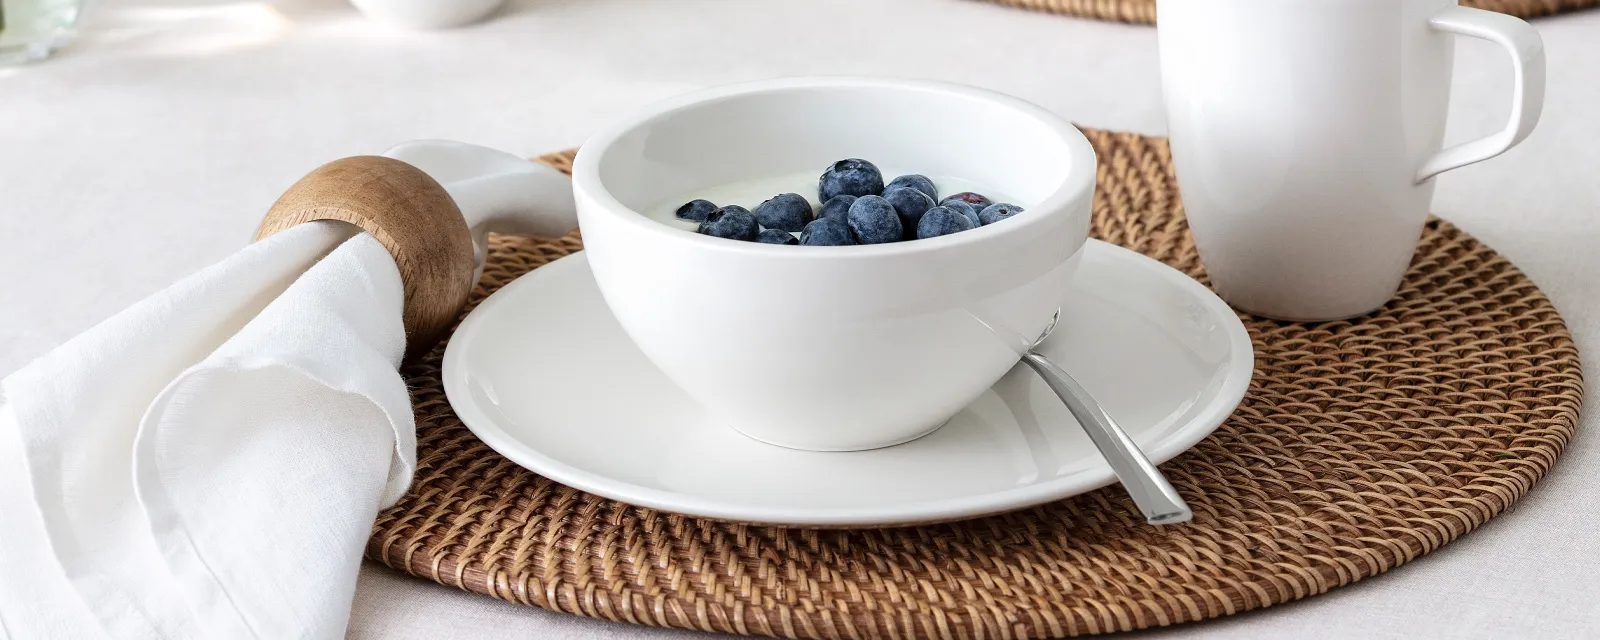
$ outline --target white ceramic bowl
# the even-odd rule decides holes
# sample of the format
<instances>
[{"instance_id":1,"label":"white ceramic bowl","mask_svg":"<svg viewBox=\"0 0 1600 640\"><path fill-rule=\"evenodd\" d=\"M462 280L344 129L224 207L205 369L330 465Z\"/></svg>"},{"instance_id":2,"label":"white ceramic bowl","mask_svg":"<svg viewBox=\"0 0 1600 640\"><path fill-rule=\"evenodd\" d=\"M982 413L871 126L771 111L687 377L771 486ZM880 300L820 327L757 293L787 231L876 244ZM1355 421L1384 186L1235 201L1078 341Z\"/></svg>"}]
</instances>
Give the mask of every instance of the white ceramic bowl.
<instances>
[{"instance_id":1,"label":"white ceramic bowl","mask_svg":"<svg viewBox=\"0 0 1600 640\"><path fill-rule=\"evenodd\" d=\"M933 430L999 380L1060 308L1087 236L1095 172L1093 149L1076 128L1037 106L989 91L942 83L851 78L795 78L723 87L672 98L588 140L575 160L573 178L580 225L598 288L625 331L661 370L722 421L755 439L791 448L832 451L869 449L905 442ZM1029 210L1009 221L939 238L870 246L797 247L724 240L674 228L641 214L690 192L724 184L823 168L847 156L868 159L882 166L913 168L926 175L962 177L1009 195Z\"/></svg>"}]
</instances>

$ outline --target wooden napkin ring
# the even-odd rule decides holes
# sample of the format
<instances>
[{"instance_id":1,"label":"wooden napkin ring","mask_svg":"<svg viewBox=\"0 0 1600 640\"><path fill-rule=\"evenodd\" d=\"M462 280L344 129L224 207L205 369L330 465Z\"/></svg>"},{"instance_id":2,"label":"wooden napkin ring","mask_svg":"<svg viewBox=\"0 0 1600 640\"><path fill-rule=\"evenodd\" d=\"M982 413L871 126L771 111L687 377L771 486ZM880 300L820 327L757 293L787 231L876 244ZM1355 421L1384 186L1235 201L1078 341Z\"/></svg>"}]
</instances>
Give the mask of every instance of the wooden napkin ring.
<instances>
[{"instance_id":1,"label":"wooden napkin ring","mask_svg":"<svg viewBox=\"0 0 1600 640\"><path fill-rule=\"evenodd\" d=\"M474 252L470 232L456 203L435 179L410 164L381 156L356 156L330 162L305 175L283 194L264 217L254 239L258 240L301 223L316 220L335 220L352 224L374 236L391 254L399 270L404 286L403 322L406 334L408 359L425 353L444 335L462 309L474 284Z\"/></svg>"}]
</instances>

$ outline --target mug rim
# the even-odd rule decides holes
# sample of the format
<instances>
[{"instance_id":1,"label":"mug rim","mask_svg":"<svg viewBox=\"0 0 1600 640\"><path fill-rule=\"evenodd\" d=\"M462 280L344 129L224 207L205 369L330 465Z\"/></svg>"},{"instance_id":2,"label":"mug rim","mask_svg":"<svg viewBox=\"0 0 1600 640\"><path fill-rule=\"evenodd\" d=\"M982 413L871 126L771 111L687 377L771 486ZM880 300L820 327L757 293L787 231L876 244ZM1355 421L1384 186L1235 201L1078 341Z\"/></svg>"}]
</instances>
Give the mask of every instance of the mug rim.
<instances>
[{"instance_id":1,"label":"mug rim","mask_svg":"<svg viewBox=\"0 0 1600 640\"><path fill-rule=\"evenodd\" d=\"M1076 214L1074 204L1092 195L1097 168L1094 150L1082 132L1063 118L1031 102L991 90L943 81L842 76L806 76L730 84L684 93L649 105L625 120L599 131L581 146L571 167L575 193L591 199L605 216L664 242L691 243L703 250L794 259L826 259L873 258L922 253L1028 233L1037 226L1049 223L1052 216ZM1019 113L1056 132L1069 160L1068 171L1054 191L1027 209L1040 211L1043 215L1017 216L1004 224L986 225L964 232L927 239L866 245L814 246L798 252L794 247L714 238L664 224L620 202L606 188L598 169L619 139L667 116L727 99L758 93L795 89L857 88L861 87L939 93L984 101Z\"/></svg>"}]
</instances>

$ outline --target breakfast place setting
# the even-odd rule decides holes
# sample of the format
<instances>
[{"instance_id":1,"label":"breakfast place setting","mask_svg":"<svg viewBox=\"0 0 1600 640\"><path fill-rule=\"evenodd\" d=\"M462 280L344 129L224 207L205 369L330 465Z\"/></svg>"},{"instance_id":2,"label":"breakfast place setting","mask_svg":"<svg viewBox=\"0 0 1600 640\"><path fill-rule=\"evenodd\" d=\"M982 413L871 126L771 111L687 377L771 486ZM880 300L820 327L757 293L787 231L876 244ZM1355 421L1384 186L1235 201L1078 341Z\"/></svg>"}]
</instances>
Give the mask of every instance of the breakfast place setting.
<instances>
[{"instance_id":1,"label":"breakfast place setting","mask_svg":"<svg viewBox=\"0 0 1600 640\"><path fill-rule=\"evenodd\" d=\"M4 0L0 112L8 200L0 262L8 286L0 412L0 638L691 638L710 634L794 638L1037 638L1093 635L1336 638L1586 637L1599 629L1596 544L1581 521L1599 453L1581 439L1584 354L1600 339L1593 148L1600 53L1587 0L1001 0L458 3L415 0L208 2Z\"/></svg>"}]
</instances>

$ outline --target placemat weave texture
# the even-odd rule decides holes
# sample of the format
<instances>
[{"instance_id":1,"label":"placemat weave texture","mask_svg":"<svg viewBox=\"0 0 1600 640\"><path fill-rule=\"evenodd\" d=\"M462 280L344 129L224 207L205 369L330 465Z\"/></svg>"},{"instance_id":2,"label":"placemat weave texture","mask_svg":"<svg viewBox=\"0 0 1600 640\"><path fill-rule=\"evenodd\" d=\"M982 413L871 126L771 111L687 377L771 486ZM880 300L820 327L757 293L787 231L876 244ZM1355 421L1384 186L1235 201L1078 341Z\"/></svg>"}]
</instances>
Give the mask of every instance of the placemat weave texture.
<instances>
[{"instance_id":1,"label":"placemat weave texture","mask_svg":"<svg viewBox=\"0 0 1600 640\"><path fill-rule=\"evenodd\" d=\"M985 0L1009 6L1087 18L1142 24L1154 24L1156 20L1156 0ZM1600 0L1461 0L1461 5L1500 12L1523 18L1532 18L1600 6Z\"/></svg>"},{"instance_id":2,"label":"placemat weave texture","mask_svg":"<svg viewBox=\"0 0 1600 640\"><path fill-rule=\"evenodd\" d=\"M413 391L419 438L419 467L409 495L377 520L367 555L411 575L503 599L586 616L634 623L756 635L814 638L1000 638L1080 635L1158 626L1222 616L1310 596L1389 570L1448 543L1505 510L1548 470L1573 435L1582 392L1578 354L1558 313L1536 287L1509 262L1447 222L1430 221L1402 291L1387 307L1365 318L1309 325L1245 318L1256 350L1256 374L1243 404L1213 435L1162 468L1196 512L1192 524L1151 528L1116 486L1020 512L957 523L884 530L798 530L701 520L622 504L559 485L516 466L476 439L450 410L439 379L443 345L403 371ZM1204 278L1181 211L1165 139L1089 131L1100 162L1092 233ZM577 234L561 239L494 237L484 277L470 304L531 269L582 248ZM570 154L541 158L566 169Z\"/></svg>"}]
</instances>

